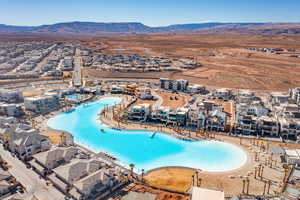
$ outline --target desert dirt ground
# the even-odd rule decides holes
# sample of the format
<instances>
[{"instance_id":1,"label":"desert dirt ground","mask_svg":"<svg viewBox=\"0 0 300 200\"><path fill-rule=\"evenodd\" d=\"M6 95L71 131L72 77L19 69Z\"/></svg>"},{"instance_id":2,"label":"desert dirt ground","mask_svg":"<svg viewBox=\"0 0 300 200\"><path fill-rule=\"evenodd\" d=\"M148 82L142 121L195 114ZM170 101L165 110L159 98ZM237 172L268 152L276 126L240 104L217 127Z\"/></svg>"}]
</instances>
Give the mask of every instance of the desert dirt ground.
<instances>
[{"instance_id":1,"label":"desert dirt ground","mask_svg":"<svg viewBox=\"0 0 300 200\"><path fill-rule=\"evenodd\" d=\"M190 196L164 191L143 185L133 183L129 185L122 189L124 195L130 192L131 191L141 193L150 193L156 195L156 200L188 200ZM120 200L123 198L123 194L119 196L112 199L114 200Z\"/></svg>"},{"instance_id":2,"label":"desert dirt ground","mask_svg":"<svg viewBox=\"0 0 300 200\"><path fill-rule=\"evenodd\" d=\"M63 134L60 132L58 131L49 130L45 131L40 132L44 135L48 136L50 140L53 144L58 145L63 143Z\"/></svg>"},{"instance_id":3,"label":"desert dirt ground","mask_svg":"<svg viewBox=\"0 0 300 200\"><path fill-rule=\"evenodd\" d=\"M174 109L179 108L183 106L187 103L190 98L190 96L183 95L174 93L162 92L158 92L158 95L162 98L162 102L161 106L168 107L171 109Z\"/></svg>"},{"instance_id":4,"label":"desert dirt ground","mask_svg":"<svg viewBox=\"0 0 300 200\"><path fill-rule=\"evenodd\" d=\"M157 92L157 96L158 94L162 100L161 106L168 107L171 109L174 109L179 108L183 106L187 103L190 98L190 96L180 94L165 92ZM154 100L143 100L139 98L138 98L136 102L132 105L136 105L145 103L153 105L157 102Z\"/></svg>"},{"instance_id":5,"label":"desert dirt ground","mask_svg":"<svg viewBox=\"0 0 300 200\"><path fill-rule=\"evenodd\" d=\"M167 76L173 79L177 79L181 78L186 79L193 83L203 84L218 87L241 88L267 90L286 90L300 85L300 79L298 78L300 74L300 58L296 58L280 55L276 55L246 50L245 47L267 47L292 48L300 50L300 36L273 36L251 35L234 35L230 34L226 35L216 34L166 34L156 35L151 35L96 36L85 40L80 41L82 45L90 47L101 53L114 54L130 54L137 53L143 55L163 56L177 58L189 58L201 63L202 67L182 72L167 73L163 74L159 73L139 74L140 79L144 76L155 78L159 76ZM125 50L119 51L113 49L125 48ZM118 72L113 75L117 76Z\"/></svg>"}]
</instances>

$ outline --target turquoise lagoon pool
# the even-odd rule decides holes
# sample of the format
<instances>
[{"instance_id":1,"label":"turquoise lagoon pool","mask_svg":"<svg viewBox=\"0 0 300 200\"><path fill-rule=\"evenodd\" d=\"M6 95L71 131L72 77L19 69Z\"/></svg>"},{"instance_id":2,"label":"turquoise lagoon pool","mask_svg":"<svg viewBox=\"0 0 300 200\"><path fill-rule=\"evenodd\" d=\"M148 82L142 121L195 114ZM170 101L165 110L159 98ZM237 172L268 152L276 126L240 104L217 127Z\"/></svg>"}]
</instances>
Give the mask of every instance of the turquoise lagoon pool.
<instances>
[{"instance_id":1,"label":"turquoise lagoon pool","mask_svg":"<svg viewBox=\"0 0 300 200\"><path fill-rule=\"evenodd\" d=\"M237 146L227 143L215 141L185 141L163 133L158 133L152 138L152 131L138 130L121 130L111 129L97 119L99 114L103 108L119 103L122 99L118 98L109 97L91 103L87 106L79 105L74 112L62 113L52 118L48 122L48 126L55 129L67 131L74 134L74 141L98 152L103 151L107 152L116 157L124 164L128 165L130 163L134 163L138 173L142 169L148 170L160 167L169 166L177 166L190 167L212 172L228 171L236 169L244 165L247 160L247 156L245 152ZM104 133L99 130L105 129Z\"/></svg>"}]
</instances>

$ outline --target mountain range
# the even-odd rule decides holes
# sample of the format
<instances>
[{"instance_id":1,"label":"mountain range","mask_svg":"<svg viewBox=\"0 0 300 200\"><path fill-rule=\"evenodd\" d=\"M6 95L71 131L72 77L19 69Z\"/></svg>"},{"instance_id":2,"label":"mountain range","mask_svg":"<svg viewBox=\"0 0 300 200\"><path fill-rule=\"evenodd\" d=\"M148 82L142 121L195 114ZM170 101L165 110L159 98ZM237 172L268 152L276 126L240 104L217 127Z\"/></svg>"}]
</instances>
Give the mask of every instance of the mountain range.
<instances>
[{"instance_id":1,"label":"mountain range","mask_svg":"<svg viewBox=\"0 0 300 200\"><path fill-rule=\"evenodd\" d=\"M151 27L138 22L118 23L109 23L87 22L67 22L63 23L58 23L50 25L30 26L17 26L2 24L0 24L0 33L24 33L47 34L68 34L77 35L79 34L84 35L107 34L125 34L134 33L138 34L153 33L176 32L206 33L222 33L227 32L267 34L300 34L300 23L222 23L218 22L204 23L182 24L178 24L167 26L155 27Z\"/></svg>"}]
</instances>

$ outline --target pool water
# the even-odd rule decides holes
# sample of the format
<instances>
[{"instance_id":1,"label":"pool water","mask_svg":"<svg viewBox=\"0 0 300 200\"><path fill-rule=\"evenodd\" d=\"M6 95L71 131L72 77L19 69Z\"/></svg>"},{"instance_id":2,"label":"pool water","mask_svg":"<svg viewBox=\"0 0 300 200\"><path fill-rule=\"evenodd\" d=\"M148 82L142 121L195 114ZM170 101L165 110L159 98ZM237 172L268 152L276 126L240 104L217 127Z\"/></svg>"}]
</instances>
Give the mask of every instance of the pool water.
<instances>
[{"instance_id":1,"label":"pool water","mask_svg":"<svg viewBox=\"0 0 300 200\"><path fill-rule=\"evenodd\" d=\"M65 96L69 99L73 100L77 100L81 99L81 95L79 94L73 94L71 95L70 95Z\"/></svg>"},{"instance_id":2,"label":"pool water","mask_svg":"<svg viewBox=\"0 0 300 200\"><path fill-rule=\"evenodd\" d=\"M237 146L227 143L216 141L185 141L163 133L157 133L151 138L153 131L137 130L119 130L110 128L97 119L99 114L105 107L114 105L120 102L120 98L109 97L91 103L87 106L79 105L74 112L66 113L62 113L52 118L48 122L48 126L55 129L67 131L73 134L75 142L83 145L97 152L101 151L105 151L118 158L122 163L128 165L133 162L137 171L143 169L148 170L160 167L169 166L176 166L189 167L212 172L219 172L237 169L245 164L247 160L247 156L245 152ZM101 131L102 128L105 132Z\"/></svg>"}]
</instances>

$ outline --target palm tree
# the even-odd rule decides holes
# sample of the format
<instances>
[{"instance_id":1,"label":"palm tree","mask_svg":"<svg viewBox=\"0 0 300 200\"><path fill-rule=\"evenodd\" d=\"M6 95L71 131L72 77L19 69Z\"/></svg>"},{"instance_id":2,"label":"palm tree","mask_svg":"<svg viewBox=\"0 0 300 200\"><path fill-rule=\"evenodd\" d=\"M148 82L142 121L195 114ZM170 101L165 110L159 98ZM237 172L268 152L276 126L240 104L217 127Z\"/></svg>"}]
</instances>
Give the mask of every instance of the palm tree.
<instances>
[{"instance_id":1,"label":"palm tree","mask_svg":"<svg viewBox=\"0 0 300 200\"><path fill-rule=\"evenodd\" d=\"M247 178L247 189L246 193L249 194L249 190L250 180L251 179Z\"/></svg>"},{"instance_id":2,"label":"palm tree","mask_svg":"<svg viewBox=\"0 0 300 200\"><path fill-rule=\"evenodd\" d=\"M264 183L263 196L265 195L266 191L266 189L267 181L265 179Z\"/></svg>"},{"instance_id":3,"label":"palm tree","mask_svg":"<svg viewBox=\"0 0 300 200\"><path fill-rule=\"evenodd\" d=\"M132 162L129 166L131 171L130 172L131 178L133 175L133 170L135 166Z\"/></svg>"},{"instance_id":4,"label":"palm tree","mask_svg":"<svg viewBox=\"0 0 300 200\"><path fill-rule=\"evenodd\" d=\"M287 178L288 172L289 167L287 163L284 163L282 167L283 167L285 173L284 174L283 182L285 182L286 178Z\"/></svg>"},{"instance_id":5,"label":"palm tree","mask_svg":"<svg viewBox=\"0 0 300 200\"><path fill-rule=\"evenodd\" d=\"M270 194L270 192L271 180L268 180L267 194Z\"/></svg>"},{"instance_id":6,"label":"palm tree","mask_svg":"<svg viewBox=\"0 0 300 200\"><path fill-rule=\"evenodd\" d=\"M194 175L192 175L192 187L194 187Z\"/></svg>"},{"instance_id":7,"label":"palm tree","mask_svg":"<svg viewBox=\"0 0 300 200\"><path fill-rule=\"evenodd\" d=\"M263 176L264 166L261 166L261 170L260 175L261 181L263 178Z\"/></svg>"},{"instance_id":8,"label":"palm tree","mask_svg":"<svg viewBox=\"0 0 300 200\"><path fill-rule=\"evenodd\" d=\"M143 183L144 181L144 169L142 169L142 176L141 179Z\"/></svg>"}]
</instances>

